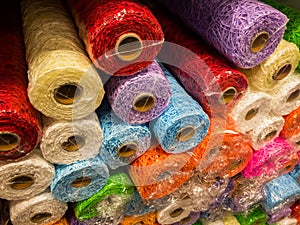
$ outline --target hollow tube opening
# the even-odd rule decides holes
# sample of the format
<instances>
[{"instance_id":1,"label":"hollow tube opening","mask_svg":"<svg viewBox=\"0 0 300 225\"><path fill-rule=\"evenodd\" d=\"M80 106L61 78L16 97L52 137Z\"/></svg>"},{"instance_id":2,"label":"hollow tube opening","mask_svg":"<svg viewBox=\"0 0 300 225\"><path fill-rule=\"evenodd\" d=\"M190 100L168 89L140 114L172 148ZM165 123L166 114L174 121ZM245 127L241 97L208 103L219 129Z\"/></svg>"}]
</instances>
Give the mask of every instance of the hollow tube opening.
<instances>
[{"instance_id":1,"label":"hollow tube opening","mask_svg":"<svg viewBox=\"0 0 300 225\"><path fill-rule=\"evenodd\" d=\"M243 160L242 159L238 159L238 160L234 162L231 164L230 165L228 169L231 171L232 170L234 170L240 166L243 162Z\"/></svg>"},{"instance_id":2,"label":"hollow tube opening","mask_svg":"<svg viewBox=\"0 0 300 225\"><path fill-rule=\"evenodd\" d=\"M26 189L30 187L34 184L34 179L32 175L25 175L23 176L19 176L10 180L10 187L15 190L19 190Z\"/></svg>"},{"instance_id":3,"label":"hollow tube opening","mask_svg":"<svg viewBox=\"0 0 300 225\"><path fill-rule=\"evenodd\" d=\"M237 90L235 88L231 87L227 89L222 93L222 95L220 97L219 101L221 104L225 104L225 105L229 103L233 100L237 93Z\"/></svg>"},{"instance_id":4,"label":"hollow tube opening","mask_svg":"<svg viewBox=\"0 0 300 225\"><path fill-rule=\"evenodd\" d=\"M135 143L127 143L122 145L121 145L118 150L117 155L118 153L119 157L124 158L130 157L134 155L136 152L138 148L137 144Z\"/></svg>"},{"instance_id":5,"label":"hollow tube opening","mask_svg":"<svg viewBox=\"0 0 300 225\"><path fill-rule=\"evenodd\" d=\"M78 178L71 183L71 186L75 188L83 188L89 185L92 181L92 179L88 177L82 177Z\"/></svg>"},{"instance_id":6,"label":"hollow tube opening","mask_svg":"<svg viewBox=\"0 0 300 225\"><path fill-rule=\"evenodd\" d=\"M61 145L64 150L69 152L73 152L77 151L85 145L85 140L82 136L76 135L69 137L67 141L67 142L62 143L62 145Z\"/></svg>"},{"instance_id":7,"label":"hollow tube opening","mask_svg":"<svg viewBox=\"0 0 300 225\"><path fill-rule=\"evenodd\" d=\"M180 208L176 209L174 211L170 212L170 217L174 218L180 216L184 211L184 209Z\"/></svg>"},{"instance_id":8,"label":"hollow tube opening","mask_svg":"<svg viewBox=\"0 0 300 225\"><path fill-rule=\"evenodd\" d=\"M288 98L286 102L288 102L289 103L295 101L298 97L299 99L300 93L300 89L297 89L297 90L291 93Z\"/></svg>"},{"instance_id":9,"label":"hollow tube opening","mask_svg":"<svg viewBox=\"0 0 300 225\"><path fill-rule=\"evenodd\" d=\"M146 112L150 110L155 106L156 100L155 96L149 93L145 93L145 94L138 95L134 100L133 103L133 107L136 111L141 112Z\"/></svg>"},{"instance_id":10,"label":"hollow tube opening","mask_svg":"<svg viewBox=\"0 0 300 225\"><path fill-rule=\"evenodd\" d=\"M250 48L253 53L257 53L263 50L267 45L270 38L270 36L268 32L263 31L261 32L260 32L253 37L250 46Z\"/></svg>"},{"instance_id":11,"label":"hollow tube opening","mask_svg":"<svg viewBox=\"0 0 300 225\"><path fill-rule=\"evenodd\" d=\"M52 214L47 212L43 213L41 213L37 214L30 219L32 223L33 222L34 223L41 224L46 220L52 217Z\"/></svg>"},{"instance_id":12,"label":"hollow tube opening","mask_svg":"<svg viewBox=\"0 0 300 225\"><path fill-rule=\"evenodd\" d=\"M82 89L83 88L76 84L67 84L61 86L54 91L54 98L57 103L64 105L70 105L72 104L81 97L83 93Z\"/></svg>"},{"instance_id":13,"label":"hollow tube opening","mask_svg":"<svg viewBox=\"0 0 300 225\"><path fill-rule=\"evenodd\" d=\"M143 46L142 41L138 35L134 33L129 33L121 36L120 37L115 47L115 50L119 59L123 61L131 61L135 60L139 57L142 52L142 48Z\"/></svg>"},{"instance_id":14,"label":"hollow tube opening","mask_svg":"<svg viewBox=\"0 0 300 225\"><path fill-rule=\"evenodd\" d=\"M177 136L177 140L181 142L185 142L188 141L193 138L193 137L196 133L196 131L194 127L192 126L186 126L188 127L184 127L178 131Z\"/></svg>"},{"instance_id":15,"label":"hollow tube opening","mask_svg":"<svg viewBox=\"0 0 300 225\"><path fill-rule=\"evenodd\" d=\"M249 110L245 117L246 122L247 121L251 120L256 116L259 111L259 108L254 108L250 110Z\"/></svg>"},{"instance_id":16,"label":"hollow tube opening","mask_svg":"<svg viewBox=\"0 0 300 225\"><path fill-rule=\"evenodd\" d=\"M10 151L14 149L20 145L20 138L17 134L13 133L0 133L0 152Z\"/></svg>"},{"instance_id":17,"label":"hollow tube opening","mask_svg":"<svg viewBox=\"0 0 300 225\"><path fill-rule=\"evenodd\" d=\"M290 64L286 64L284 65L272 76L273 80L281 80L285 78L285 77L289 75L292 69L292 65Z\"/></svg>"},{"instance_id":18,"label":"hollow tube opening","mask_svg":"<svg viewBox=\"0 0 300 225\"><path fill-rule=\"evenodd\" d=\"M263 139L264 142L267 142L274 138L274 137L277 133L277 130L275 130L271 132L266 135Z\"/></svg>"}]
</instances>

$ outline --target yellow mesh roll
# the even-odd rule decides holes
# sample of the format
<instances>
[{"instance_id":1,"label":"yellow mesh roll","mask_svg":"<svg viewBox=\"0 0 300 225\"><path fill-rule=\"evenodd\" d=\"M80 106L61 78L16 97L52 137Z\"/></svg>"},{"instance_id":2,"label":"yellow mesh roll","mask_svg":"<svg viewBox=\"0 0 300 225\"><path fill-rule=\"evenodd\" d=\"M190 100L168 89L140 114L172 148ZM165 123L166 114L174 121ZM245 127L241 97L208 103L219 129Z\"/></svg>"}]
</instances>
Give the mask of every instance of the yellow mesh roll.
<instances>
[{"instance_id":1,"label":"yellow mesh roll","mask_svg":"<svg viewBox=\"0 0 300 225\"><path fill-rule=\"evenodd\" d=\"M26 50L26 56L29 68L28 72L29 82L28 92L29 98L34 107L43 113L44 115L58 119L64 119L68 120L81 118L90 114L100 105L104 95L104 91L102 82L96 70L84 51L84 48L75 28L73 22L63 4L60 0L22 0L23 27Z\"/></svg>"}]
</instances>

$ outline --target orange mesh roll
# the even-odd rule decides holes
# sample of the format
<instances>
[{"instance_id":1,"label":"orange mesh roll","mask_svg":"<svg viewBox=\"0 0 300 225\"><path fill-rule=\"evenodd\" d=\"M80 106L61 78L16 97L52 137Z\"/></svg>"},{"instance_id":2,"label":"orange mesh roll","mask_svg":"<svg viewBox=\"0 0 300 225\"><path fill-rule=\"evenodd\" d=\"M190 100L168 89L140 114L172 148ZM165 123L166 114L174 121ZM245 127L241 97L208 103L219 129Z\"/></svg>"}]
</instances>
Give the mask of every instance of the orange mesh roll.
<instances>
[{"instance_id":1,"label":"orange mesh roll","mask_svg":"<svg viewBox=\"0 0 300 225\"><path fill-rule=\"evenodd\" d=\"M177 154L173 154L167 153L162 150L161 146L157 146L150 149L143 155L133 162L130 168L129 167L129 172L133 181L137 187L137 189L143 199L155 199L160 198L169 194L176 190L187 181L192 177L195 166L195 161L190 152L183 153ZM198 158L200 154L201 150L196 153Z\"/></svg>"},{"instance_id":2,"label":"orange mesh roll","mask_svg":"<svg viewBox=\"0 0 300 225\"><path fill-rule=\"evenodd\" d=\"M134 225L138 224L149 225L159 225L159 224L156 219L156 212L152 212L147 214L146 214L142 216L134 217L136 216L126 216L121 223L121 225Z\"/></svg>"},{"instance_id":3,"label":"orange mesh roll","mask_svg":"<svg viewBox=\"0 0 300 225\"><path fill-rule=\"evenodd\" d=\"M284 117L285 121L285 123L281 132L280 136L283 138L287 139L291 139L300 135L300 107L297 108L297 109L293 111L288 115Z\"/></svg>"},{"instance_id":4,"label":"orange mesh roll","mask_svg":"<svg viewBox=\"0 0 300 225\"><path fill-rule=\"evenodd\" d=\"M69 225L69 223L66 218L63 217L62 219L57 222L53 224L53 222L51 222L43 225Z\"/></svg>"}]
</instances>

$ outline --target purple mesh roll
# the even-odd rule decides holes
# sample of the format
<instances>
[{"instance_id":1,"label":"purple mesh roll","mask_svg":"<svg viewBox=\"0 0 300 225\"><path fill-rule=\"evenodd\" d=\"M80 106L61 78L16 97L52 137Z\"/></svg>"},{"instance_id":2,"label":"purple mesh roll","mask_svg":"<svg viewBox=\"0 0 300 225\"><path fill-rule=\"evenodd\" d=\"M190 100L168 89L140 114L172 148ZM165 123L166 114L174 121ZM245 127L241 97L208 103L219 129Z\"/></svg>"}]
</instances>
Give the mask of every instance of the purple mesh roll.
<instances>
[{"instance_id":1,"label":"purple mesh roll","mask_svg":"<svg viewBox=\"0 0 300 225\"><path fill-rule=\"evenodd\" d=\"M292 210L290 208L286 208L284 209L283 209L274 214L269 216L268 223L271 224L275 223L284 218L285 217L289 216L290 215Z\"/></svg>"},{"instance_id":2,"label":"purple mesh roll","mask_svg":"<svg viewBox=\"0 0 300 225\"><path fill-rule=\"evenodd\" d=\"M158 63L155 60L150 66L131 76L127 77L111 77L105 85L108 98L112 108L116 115L117 115L124 121L130 124L142 124L150 121L158 117L163 113L170 103L171 91L170 85Z\"/></svg>"},{"instance_id":3,"label":"purple mesh roll","mask_svg":"<svg viewBox=\"0 0 300 225\"><path fill-rule=\"evenodd\" d=\"M199 218L200 217L200 213L195 212L191 212L190 215L179 222L172 224L173 225L193 225Z\"/></svg>"},{"instance_id":4,"label":"purple mesh roll","mask_svg":"<svg viewBox=\"0 0 300 225\"><path fill-rule=\"evenodd\" d=\"M75 215L71 215L69 218L69 224L72 225L88 225L83 221L81 222L77 220L76 216Z\"/></svg>"},{"instance_id":5,"label":"purple mesh roll","mask_svg":"<svg viewBox=\"0 0 300 225\"><path fill-rule=\"evenodd\" d=\"M263 3L256 0L157 0L164 4L168 9L178 16L192 29L213 46L222 54L239 67L244 68L251 68L263 62L268 56L272 54L282 38L285 30L285 26L288 21L287 17L283 14L275 9Z\"/></svg>"}]
</instances>

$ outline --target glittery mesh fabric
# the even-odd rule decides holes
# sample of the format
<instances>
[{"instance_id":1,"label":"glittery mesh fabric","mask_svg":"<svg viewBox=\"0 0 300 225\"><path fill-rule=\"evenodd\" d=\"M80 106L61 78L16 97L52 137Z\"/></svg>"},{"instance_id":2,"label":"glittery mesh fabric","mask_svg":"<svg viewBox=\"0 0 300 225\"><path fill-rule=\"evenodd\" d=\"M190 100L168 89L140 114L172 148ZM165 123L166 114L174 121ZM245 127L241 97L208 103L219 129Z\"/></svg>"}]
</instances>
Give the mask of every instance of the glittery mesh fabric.
<instances>
[{"instance_id":1,"label":"glittery mesh fabric","mask_svg":"<svg viewBox=\"0 0 300 225\"><path fill-rule=\"evenodd\" d=\"M200 213L195 212L191 212L189 216L183 219L179 222L174 223L173 225L193 225L198 219L200 215Z\"/></svg>"},{"instance_id":2,"label":"glittery mesh fabric","mask_svg":"<svg viewBox=\"0 0 300 225\"><path fill-rule=\"evenodd\" d=\"M175 14L179 16L182 21L214 47L222 54L240 68L251 68L263 62L276 48L283 36L288 20L286 16L277 10L263 3L256 0L240 0L236 1L226 0L199 1L189 0L158 0L162 3ZM251 51L251 43L254 37L261 32L267 32L269 36L265 47L259 51Z\"/></svg>"},{"instance_id":3,"label":"glittery mesh fabric","mask_svg":"<svg viewBox=\"0 0 300 225\"><path fill-rule=\"evenodd\" d=\"M123 225L135 225L141 223L139 224L148 225L159 225L159 224L156 219L156 212L151 212L153 213L149 213L142 216L126 216L120 224Z\"/></svg>"},{"instance_id":4,"label":"glittery mesh fabric","mask_svg":"<svg viewBox=\"0 0 300 225\"><path fill-rule=\"evenodd\" d=\"M225 116L225 110L233 106L246 92L248 85L247 78L241 72L234 68L229 61L220 55L217 51L210 47L208 45L205 41L188 31L188 29L184 29L184 25L180 23L177 19L168 14L159 12L158 8L154 8L153 11L161 24L164 32L167 43L164 44L164 48L160 52L159 57L162 61L169 65L170 69L175 77L176 77L185 89L196 101L200 103L204 110L209 114L221 116ZM225 101L222 94L230 89L233 92L231 97Z\"/></svg>"},{"instance_id":5,"label":"glittery mesh fabric","mask_svg":"<svg viewBox=\"0 0 300 225\"><path fill-rule=\"evenodd\" d=\"M285 122L281 132L280 135L282 137L286 139L292 139L300 134L300 107L299 107L293 111L288 115L287 114L284 118Z\"/></svg>"},{"instance_id":6,"label":"glittery mesh fabric","mask_svg":"<svg viewBox=\"0 0 300 225\"><path fill-rule=\"evenodd\" d=\"M238 221L241 225L251 225L253 224L262 225L266 224L268 217L263 211L260 207L256 207L251 209L247 212L245 213L240 213L236 215L236 217Z\"/></svg>"},{"instance_id":7,"label":"glittery mesh fabric","mask_svg":"<svg viewBox=\"0 0 300 225\"><path fill-rule=\"evenodd\" d=\"M130 124L141 124L146 123L158 117L166 110L169 105L171 96L171 88L163 72L158 63L155 61L147 67L143 69L139 72L131 76L127 77L111 77L105 85L108 98L111 106L115 113L124 121ZM139 96L144 94L149 96L151 94L155 99L154 106L148 110L146 110L147 105L144 106L145 110L141 112L136 110L134 107L135 99ZM149 99L146 101L150 101Z\"/></svg>"},{"instance_id":8,"label":"glittery mesh fabric","mask_svg":"<svg viewBox=\"0 0 300 225\"><path fill-rule=\"evenodd\" d=\"M34 150L40 140L42 132L41 130L40 115L31 105L27 96L27 86L28 82L27 78L26 69L25 51L21 23L20 7L18 1L10 1L5 7L1 7L0 14L1 21L7 21L0 24L0 60L1 58L0 73L0 125L1 143L9 147L4 151L0 151L0 160L16 160L26 155L33 150ZM7 134L12 134L18 137L18 143L14 147L14 143L4 137Z\"/></svg>"},{"instance_id":9,"label":"glittery mesh fabric","mask_svg":"<svg viewBox=\"0 0 300 225\"><path fill-rule=\"evenodd\" d=\"M105 71L106 73L121 76L127 76L135 73L151 64L161 48L164 39L164 35L158 22L149 9L134 0L93 0L87 2L83 0L78 1L70 0L68 2L78 27L80 36L85 43L86 49L90 57L97 67ZM120 37L129 33L133 33L141 39L142 43L142 51L136 59L127 61L120 60L117 56L116 45Z\"/></svg>"}]
</instances>

